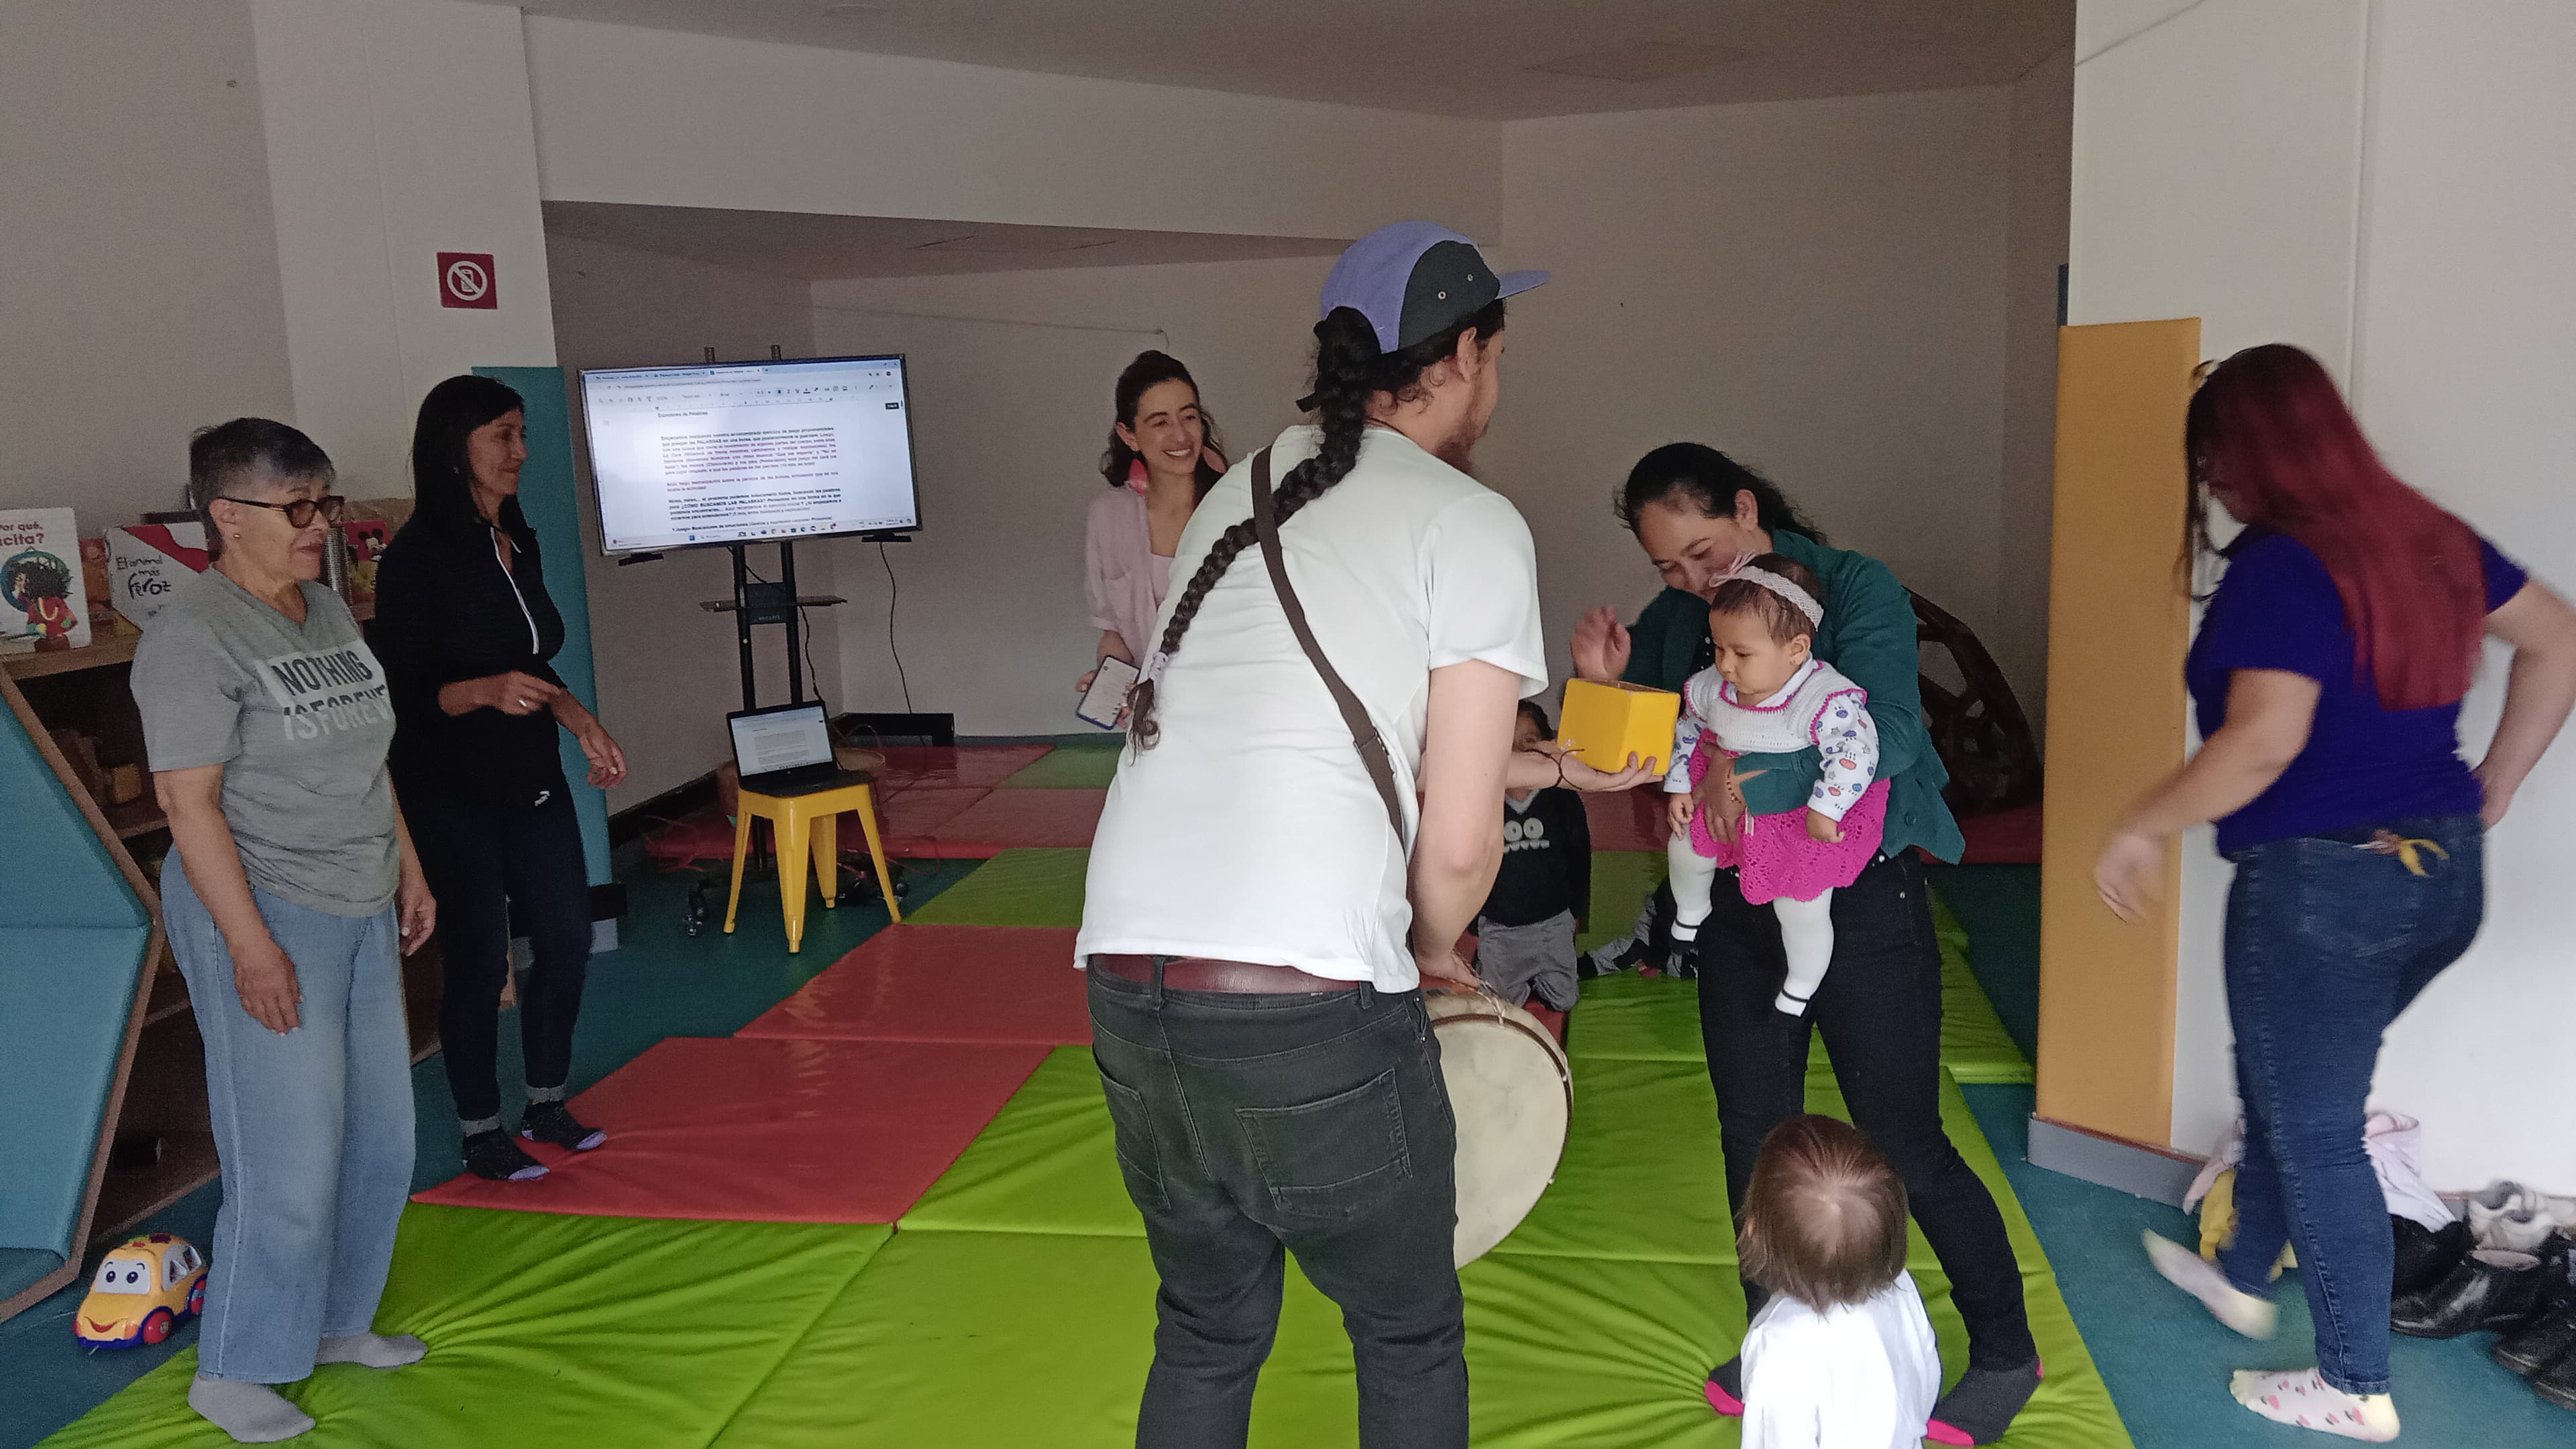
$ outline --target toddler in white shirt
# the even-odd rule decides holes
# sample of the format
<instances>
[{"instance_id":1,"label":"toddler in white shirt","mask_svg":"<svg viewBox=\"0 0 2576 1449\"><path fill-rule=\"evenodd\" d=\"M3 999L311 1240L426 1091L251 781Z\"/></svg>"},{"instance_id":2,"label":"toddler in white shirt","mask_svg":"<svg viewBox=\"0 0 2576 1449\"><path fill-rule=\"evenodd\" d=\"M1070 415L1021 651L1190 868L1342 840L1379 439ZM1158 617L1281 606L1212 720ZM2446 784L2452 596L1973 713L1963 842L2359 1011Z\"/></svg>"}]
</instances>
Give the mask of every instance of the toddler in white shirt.
<instances>
[{"instance_id":1,"label":"toddler in white shirt","mask_svg":"<svg viewBox=\"0 0 2576 1449\"><path fill-rule=\"evenodd\" d=\"M1856 1128L1832 1118L1806 1114L1788 1119L1765 1140L1737 1226L1744 1273L1773 1294L1754 1317L1742 1348L1744 1449L1918 1449L1940 1390L1941 1370L1934 1334L1914 1282L1905 1270L1907 1197L1896 1171Z\"/></svg>"}]
</instances>

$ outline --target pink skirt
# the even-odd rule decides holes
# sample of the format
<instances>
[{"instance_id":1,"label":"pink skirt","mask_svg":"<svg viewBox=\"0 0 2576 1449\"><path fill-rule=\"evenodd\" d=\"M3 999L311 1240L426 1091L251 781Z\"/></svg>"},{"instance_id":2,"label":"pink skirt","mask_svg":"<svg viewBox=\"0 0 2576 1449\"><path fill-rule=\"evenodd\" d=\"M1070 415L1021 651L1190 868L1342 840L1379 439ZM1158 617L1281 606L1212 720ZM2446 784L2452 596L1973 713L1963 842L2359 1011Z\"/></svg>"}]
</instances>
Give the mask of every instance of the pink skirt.
<instances>
[{"instance_id":1,"label":"pink skirt","mask_svg":"<svg viewBox=\"0 0 2576 1449\"><path fill-rule=\"evenodd\" d=\"M1875 781L1840 821L1844 838L1839 842L1817 841L1807 833L1807 808L1744 817L1734 842L1721 841L1709 830L1704 814L1694 814L1689 829L1693 851L1725 868L1738 868L1743 899L1755 905L1781 898L1812 900L1826 890L1848 887L1876 856L1881 844L1890 783L1883 779ZM1689 778L1696 787L1724 752L1704 742L1691 759Z\"/></svg>"}]
</instances>

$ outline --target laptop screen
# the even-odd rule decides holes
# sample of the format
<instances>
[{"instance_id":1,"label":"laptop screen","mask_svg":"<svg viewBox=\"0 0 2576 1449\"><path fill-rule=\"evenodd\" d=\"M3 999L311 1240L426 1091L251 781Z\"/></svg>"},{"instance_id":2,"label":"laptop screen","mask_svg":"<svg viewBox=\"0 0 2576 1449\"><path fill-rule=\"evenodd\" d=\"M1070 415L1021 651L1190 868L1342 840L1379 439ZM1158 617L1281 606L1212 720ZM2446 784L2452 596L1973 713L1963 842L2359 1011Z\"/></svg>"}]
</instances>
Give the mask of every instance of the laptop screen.
<instances>
[{"instance_id":1,"label":"laptop screen","mask_svg":"<svg viewBox=\"0 0 2576 1449\"><path fill-rule=\"evenodd\" d=\"M829 763L835 759L821 702L816 702L794 708L734 716L729 719L737 768L743 776L750 776Z\"/></svg>"}]
</instances>

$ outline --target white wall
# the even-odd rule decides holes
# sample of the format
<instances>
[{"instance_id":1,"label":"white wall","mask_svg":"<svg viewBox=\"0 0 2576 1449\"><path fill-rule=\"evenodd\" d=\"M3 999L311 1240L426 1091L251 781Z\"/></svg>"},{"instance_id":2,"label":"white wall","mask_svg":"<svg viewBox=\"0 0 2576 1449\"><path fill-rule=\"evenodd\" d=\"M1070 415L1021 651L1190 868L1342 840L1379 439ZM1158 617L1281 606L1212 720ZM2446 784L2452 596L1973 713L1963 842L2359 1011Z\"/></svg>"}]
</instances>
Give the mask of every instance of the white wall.
<instances>
[{"instance_id":1,"label":"white wall","mask_svg":"<svg viewBox=\"0 0 2576 1449\"><path fill-rule=\"evenodd\" d=\"M610 794L611 809L622 809L707 773L730 754L722 716L739 705L737 647L731 617L705 612L699 602L731 597L730 555L718 549L678 550L652 562L621 567L601 555L586 455L577 466L599 711L630 758L630 780ZM709 345L725 360L766 358L775 344L789 357L816 355L808 283L557 236L549 240L555 339L569 378L582 369L698 362ZM814 661L823 697L840 707L842 609L812 611ZM755 658L765 704L785 702L784 631L758 629ZM837 593L828 549L809 545L798 552L800 593ZM775 550L754 545L751 566L774 577Z\"/></svg>"},{"instance_id":2,"label":"white wall","mask_svg":"<svg viewBox=\"0 0 2576 1449\"><path fill-rule=\"evenodd\" d=\"M2002 560L1997 582L1996 630L1986 641L2011 682L2038 738L2045 739L2049 567L2046 544L2053 510L2056 360L2060 273L2069 256L2069 200L2073 98L2073 52L2061 50L2023 75L2011 88L2003 449L1998 518L2005 537L2039 547L2013 547Z\"/></svg>"},{"instance_id":3,"label":"white wall","mask_svg":"<svg viewBox=\"0 0 2576 1449\"><path fill-rule=\"evenodd\" d=\"M2199 315L2212 358L2260 341L2291 341L2315 351L2350 389L2365 426L2399 472L2552 580L2576 582L2576 522L2558 477L2576 446L2576 416L2564 405L2576 375L2576 291L2563 266L2576 211L2564 158L2576 150L2576 102L2563 80L2576 58L2576 11L2497 0L2210 0L2197 6L2087 3L2079 13L2072 317L2078 323ZM2429 1177L2441 1188L2469 1188L2497 1175L2576 1189L2576 1139L2547 1117L2496 1108L2498 1081L2524 1102L2576 1100L2576 1058L2547 1029L2576 1012L2576 980L2562 964L2576 909L2561 883L2576 856L2557 828L2576 788L2576 758L2563 750L2544 762L2490 845L2490 925L2478 944L2388 1035L2374 1100L2426 1120ZM2202 832L2186 845L2173 1145L2203 1151L2234 1109L2217 939L2227 875ZM2463 715L2470 757L2482 751L2500 692L2501 670L2491 668Z\"/></svg>"},{"instance_id":4,"label":"white wall","mask_svg":"<svg viewBox=\"0 0 2576 1449\"><path fill-rule=\"evenodd\" d=\"M821 354L902 351L908 358L925 525L915 542L886 549L846 542L825 545L850 604L839 610L848 708L900 711L905 697L887 638L888 561L901 584L894 640L915 706L954 713L963 734L1079 734L1071 685L1091 665L1099 633L1084 611L1081 568L1085 513L1105 485L1096 467L1110 427L1115 376L1142 349L1163 348L1190 366L1234 456L1245 456L1292 422L1310 370L1315 300L1331 259L1313 258L819 284L813 289L815 346Z\"/></svg>"},{"instance_id":5,"label":"white wall","mask_svg":"<svg viewBox=\"0 0 2576 1449\"><path fill-rule=\"evenodd\" d=\"M436 382L479 365L544 366L555 361L521 18L514 8L446 0L252 0L297 421L340 461L345 491L355 496L408 496L408 440L418 400ZM442 251L492 253L498 306L490 310L441 307L435 256Z\"/></svg>"},{"instance_id":6,"label":"white wall","mask_svg":"<svg viewBox=\"0 0 2576 1449\"><path fill-rule=\"evenodd\" d=\"M1660 587L1647 562L1610 516L1610 493L1641 454L1672 440L1708 442L1772 477L1839 543L1883 557L1907 582L1963 618L1991 645L2037 646L2006 631L1998 575L2005 564L2000 503L2006 370L2009 91L1990 89L1514 122L1504 126L1504 238L1497 265L1552 267L1556 279L1514 308L1504 401L1482 459L1487 479L1517 502L1536 530L1553 668L1564 674L1572 624L1585 606L1610 603L1630 613ZM2021 690L2036 666L2004 660Z\"/></svg>"},{"instance_id":7,"label":"white wall","mask_svg":"<svg viewBox=\"0 0 2576 1449\"><path fill-rule=\"evenodd\" d=\"M181 504L189 432L242 414L288 417L291 399L250 11L245 0L172 6L153 0L0 0L0 278L0 506L73 506L86 534Z\"/></svg>"},{"instance_id":8,"label":"white wall","mask_svg":"<svg viewBox=\"0 0 2576 1449\"><path fill-rule=\"evenodd\" d=\"M1996 580L2004 423L2010 94L1994 90L1515 123L1503 129L1505 224L1497 264L1550 266L1557 279L1514 305L1503 405L1479 472L1520 506L1538 538L1542 593L1558 675L1575 618L1594 603L1639 606L1659 585L1607 506L1611 489L1643 451L1680 437L1711 440L1774 472L1838 539L1879 554L1987 637L2044 649L2038 630L2013 633ZM898 640L918 705L955 711L965 733L1057 733L1072 727L1059 686L1086 667L1096 634L1080 611L1079 543L1116 371L1161 328L1195 372L1238 455L1275 435L1307 381L1315 298L1327 259L817 285L817 350L911 352L928 524L919 542L891 551L902 585ZM884 644L882 566L841 544L844 591L868 604L843 611L850 699L855 707L900 708L901 694ZM2044 265L2049 327L2054 315L2054 259ZM995 588L996 557L1009 557L1007 591ZM2004 660L2019 685L2037 666Z\"/></svg>"},{"instance_id":9,"label":"white wall","mask_svg":"<svg viewBox=\"0 0 2576 1449\"><path fill-rule=\"evenodd\" d=\"M1495 131L1490 123L1145 85L532 17L526 22L545 195L551 199L1234 234L1351 237L1407 215L1435 215L1472 234L1489 231L1496 216Z\"/></svg>"},{"instance_id":10,"label":"white wall","mask_svg":"<svg viewBox=\"0 0 2576 1449\"><path fill-rule=\"evenodd\" d=\"M2576 512L2566 482L2576 437L2576 280L2568 272L2570 237L2576 237L2576 87L2576 7L2497 0L2401 0L2381 6L2375 34L2355 377L2363 417L2394 469L2460 513L2560 592L2576 591ZM2576 745L2561 740L2489 838L2490 922L2478 946L2391 1031L2376 1086L2380 1098L2426 1119L2435 1181L2464 1188L2501 1175L2576 1192L2576 1137L2563 1112L2530 1113L2498 1104L2499 1081L2523 1102L2576 1102L2576 1061L2563 1027L2576 1017L2576 973L2567 968L2576 909L2566 885L2576 854L2565 823L2576 816ZM2502 660L2494 657L2463 724L2473 750L2483 745L2501 697Z\"/></svg>"}]
</instances>

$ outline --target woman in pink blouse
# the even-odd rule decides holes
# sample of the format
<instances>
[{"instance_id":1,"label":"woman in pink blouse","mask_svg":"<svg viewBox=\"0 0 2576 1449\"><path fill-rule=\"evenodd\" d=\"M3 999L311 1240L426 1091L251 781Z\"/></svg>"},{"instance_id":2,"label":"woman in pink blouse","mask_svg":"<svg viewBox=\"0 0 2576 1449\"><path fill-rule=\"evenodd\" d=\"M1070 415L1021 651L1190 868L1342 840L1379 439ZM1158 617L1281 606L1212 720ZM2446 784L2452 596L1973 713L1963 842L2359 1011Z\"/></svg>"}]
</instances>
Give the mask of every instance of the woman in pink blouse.
<instances>
[{"instance_id":1,"label":"woman in pink blouse","mask_svg":"<svg viewBox=\"0 0 2576 1449\"><path fill-rule=\"evenodd\" d=\"M1093 624L1103 631L1095 654L1141 665L1156 616L1170 585L1174 549L1199 499L1228 466L1188 368L1165 352L1149 350L1138 355L1119 376L1115 392L1116 417L1101 469L1109 491L1096 499L1088 515L1085 568L1086 599ZM1095 671L1085 672L1076 691L1088 690Z\"/></svg>"}]
</instances>

